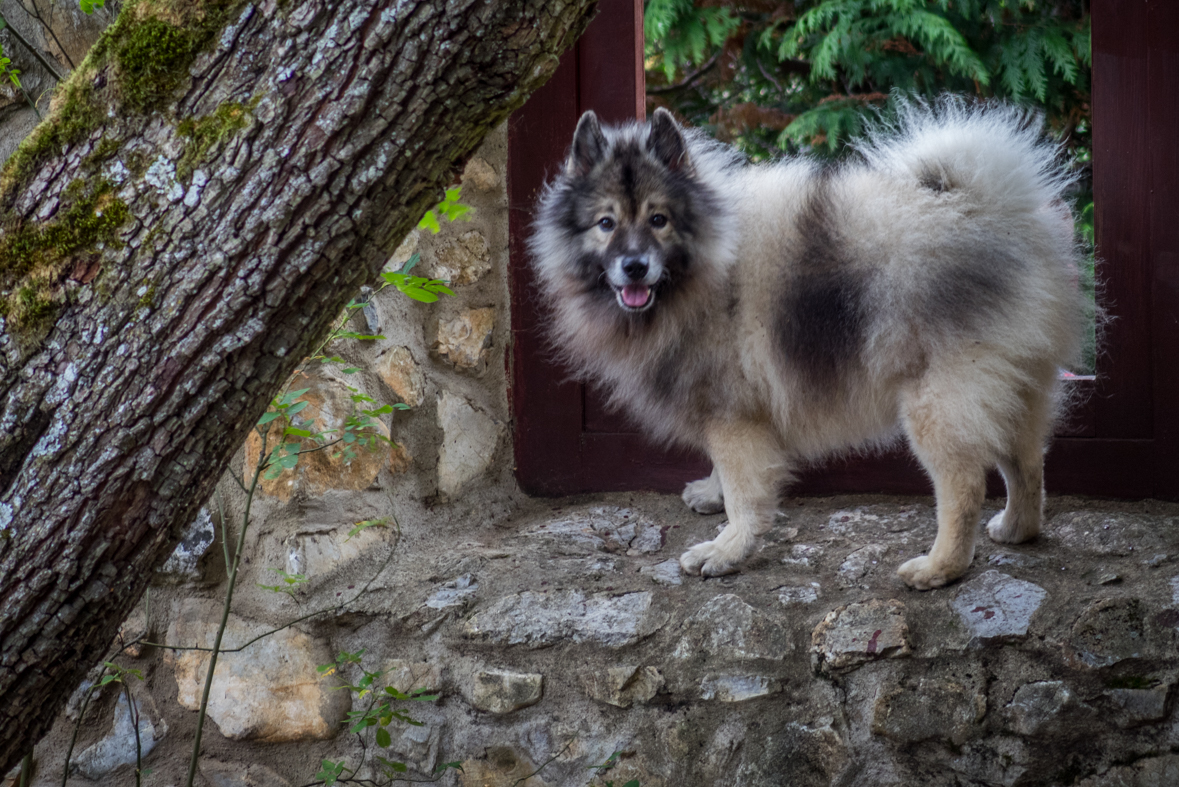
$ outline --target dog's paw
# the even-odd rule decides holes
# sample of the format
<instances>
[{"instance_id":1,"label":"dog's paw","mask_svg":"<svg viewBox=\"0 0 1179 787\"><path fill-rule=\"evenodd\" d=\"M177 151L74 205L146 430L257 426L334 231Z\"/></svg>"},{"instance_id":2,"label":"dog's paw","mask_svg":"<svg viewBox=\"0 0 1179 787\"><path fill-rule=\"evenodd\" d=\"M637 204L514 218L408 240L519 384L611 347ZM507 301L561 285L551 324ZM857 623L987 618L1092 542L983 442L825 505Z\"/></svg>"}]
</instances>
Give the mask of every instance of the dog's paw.
<instances>
[{"instance_id":1,"label":"dog's paw","mask_svg":"<svg viewBox=\"0 0 1179 787\"><path fill-rule=\"evenodd\" d=\"M688 483L682 494L682 499L692 510L702 514L714 514L724 511L723 494L719 483L715 481L715 475Z\"/></svg>"},{"instance_id":2,"label":"dog's paw","mask_svg":"<svg viewBox=\"0 0 1179 787\"><path fill-rule=\"evenodd\" d=\"M1008 521L1007 511L1003 511L993 517L987 525L987 531L990 538L997 543L1014 544L1022 543L1031 539L1038 535L1038 527L1029 527L1024 523Z\"/></svg>"},{"instance_id":3,"label":"dog's paw","mask_svg":"<svg viewBox=\"0 0 1179 787\"><path fill-rule=\"evenodd\" d=\"M740 561L745 555L736 556L732 555L715 541L710 541L695 545L682 554L679 560L682 570L687 574L707 577L720 576L736 572Z\"/></svg>"},{"instance_id":4,"label":"dog's paw","mask_svg":"<svg viewBox=\"0 0 1179 787\"><path fill-rule=\"evenodd\" d=\"M910 560L901 565L897 572L900 577L908 586L920 590L927 590L943 586L959 577L965 572L965 568L958 570L949 567L936 565L928 556L921 556Z\"/></svg>"}]
</instances>

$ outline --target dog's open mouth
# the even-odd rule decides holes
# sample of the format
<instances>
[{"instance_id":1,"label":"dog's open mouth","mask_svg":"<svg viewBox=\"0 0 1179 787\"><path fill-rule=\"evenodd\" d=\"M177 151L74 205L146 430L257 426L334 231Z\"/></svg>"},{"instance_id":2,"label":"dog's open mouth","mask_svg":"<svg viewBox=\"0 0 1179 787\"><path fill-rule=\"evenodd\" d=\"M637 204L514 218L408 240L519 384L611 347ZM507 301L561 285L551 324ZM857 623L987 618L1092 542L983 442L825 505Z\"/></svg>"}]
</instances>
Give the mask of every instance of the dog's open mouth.
<instances>
[{"instance_id":1,"label":"dog's open mouth","mask_svg":"<svg viewBox=\"0 0 1179 787\"><path fill-rule=\"evenodd\" d=\"M650 286L643 284L635 284L631 283L619 288L615 287L615 292L621 306L625 309L632 311L641 311L650 307L654 300L654 292Z\"/></svg>"}]
</instances>

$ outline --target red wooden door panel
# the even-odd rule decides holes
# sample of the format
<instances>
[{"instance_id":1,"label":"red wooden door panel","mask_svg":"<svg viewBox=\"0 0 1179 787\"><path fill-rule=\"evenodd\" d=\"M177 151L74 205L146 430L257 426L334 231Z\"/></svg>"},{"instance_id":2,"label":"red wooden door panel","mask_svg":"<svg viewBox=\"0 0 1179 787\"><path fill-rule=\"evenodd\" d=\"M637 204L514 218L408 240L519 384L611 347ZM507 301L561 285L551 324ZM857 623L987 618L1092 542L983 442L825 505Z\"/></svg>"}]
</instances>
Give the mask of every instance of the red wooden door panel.
<instances>
[{"instance_id":1,"label":"red wooden door panel","mask_svg":"<svg viewBox=\"0 0 1179 787\"><path fill-rule=\"evenodd\" d=\"M1179 2L1164 0L1093 0L1093 54L1094 182L1100 277L1111 319L1096 381L1073 382L1088 394L1063 427L1047 458L1047 484L1050 491L1121 497L1179 497L1179 150L1173 141L1179 125L1179 103L1171 97L1179 76ZM525 492L543 495L634 489L680 491L684 482L708 473L709 465L704 457L650 447L623 416L607 411L593 388L574 382L549 356L541 322L543 294L536 289L527 264L525 242L538 190L561 163L580 113L592 107L607 123L644 116L641 0L602 0L599 15L573 51L567 53L554 77L509 120L509 179L513 347L511 371L517 477ZM929 483L905 448L880 456L840 460L806 472L794 491L801 493L877 492L929 493ZM1002 491L996 477L991 492Z\"/></svg>"}]
</instances>

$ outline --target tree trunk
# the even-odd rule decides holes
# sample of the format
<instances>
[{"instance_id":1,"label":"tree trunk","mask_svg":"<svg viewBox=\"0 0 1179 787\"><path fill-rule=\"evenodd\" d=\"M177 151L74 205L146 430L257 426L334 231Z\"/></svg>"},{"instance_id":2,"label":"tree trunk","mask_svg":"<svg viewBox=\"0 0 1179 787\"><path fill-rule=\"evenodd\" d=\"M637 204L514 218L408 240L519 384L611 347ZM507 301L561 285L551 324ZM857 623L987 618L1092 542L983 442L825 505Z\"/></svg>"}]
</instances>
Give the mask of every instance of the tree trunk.
<instances>
[{"instance_id":1,"label":"tree trunk","mask_svg":"<svg viewBox=\"0 0 1179 787\"><path fill-rule=\"evenodd\" d=\"M76 685L110 644L117 630L275 392L360 285L368 283L487 132L546 80L588 20L593 0L457 0L415 3L392 0L195 0L187 3L143 0L129 3L55 98L55 109L0 173L0 686L0 774L9 771L43 734Z\"/></svg>"}]
</instances>

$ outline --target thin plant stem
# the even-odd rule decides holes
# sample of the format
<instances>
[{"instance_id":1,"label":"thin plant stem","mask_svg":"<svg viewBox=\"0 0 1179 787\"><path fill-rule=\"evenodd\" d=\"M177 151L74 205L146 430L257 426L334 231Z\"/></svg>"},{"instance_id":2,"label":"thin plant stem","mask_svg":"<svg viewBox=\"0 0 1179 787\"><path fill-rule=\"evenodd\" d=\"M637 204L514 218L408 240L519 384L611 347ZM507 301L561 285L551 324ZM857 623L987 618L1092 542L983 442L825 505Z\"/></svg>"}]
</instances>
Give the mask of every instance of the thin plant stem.
<instances>
[{"instance_id":1,"label":"thin plant stem","mask_svg":"<svg viewBox=\"0 0 1179 787\"><path fill-rule=\"evenodd\" d=\"M49 60L45 57L9 22L5 18L6 27L23 47L46 69L55 80L59 82L63 81L65 77L59 73L55 67L50 64Z\"/></svg>"},{"instance_id":2,"label":"thin plant stem","mask_svg":"<svg viewBox=\"0 0 1179 787\"><path fill-rule=\"evenodd\" d=\"M33 756L31 752L25 755L22 760L21 765L19 784L20 787L29 787L33 765Z\"/></svg>"},{"instance_id":3,"label":"thin plant stem","mask_svg":"<svg viewBox=\"0 0 1179 787\"><path fill-rule=\"evenodd\" d=\"M71 758L74 747L91 698L95 689L101 686L101 682L106 673L105 666L97 681L88 688L84 697L69 745L68 745L63 769L62 782L62 787L67 787Z\"/></svg>"},{"instance_id":4,"label":"thin plant stem","mask_svg":"<svg viewBox=\"0 0 1179 787\"><path fill-rule=\"evenodd\" d=\"M128 681L123 681L124 695L128 704L128 709L132 722L135 735L136 749L136 762L135 773L136 787L141 787L142 767L142 757L141 742L139 724L140 718L137 705L131 695Z\"/></svg>"},{"instance_id":5,"label":"thin plant stem","mask_svg":"<svg viewBox=\"0 0 1179 787\"><path fill-rule=\"evenodd\" d=\"M267 430L261 432L262 444L254 474L248 492L242 523L233 556L233 562L228 578L226 595L221 619L212 649L201 701L199 707L195 736L186 783L186 787L193 787L199 756L204 724L214 673L223 635L227 626L235 584L248 528L253 497L266 464Z\"/></svg>"}]
</instances>

